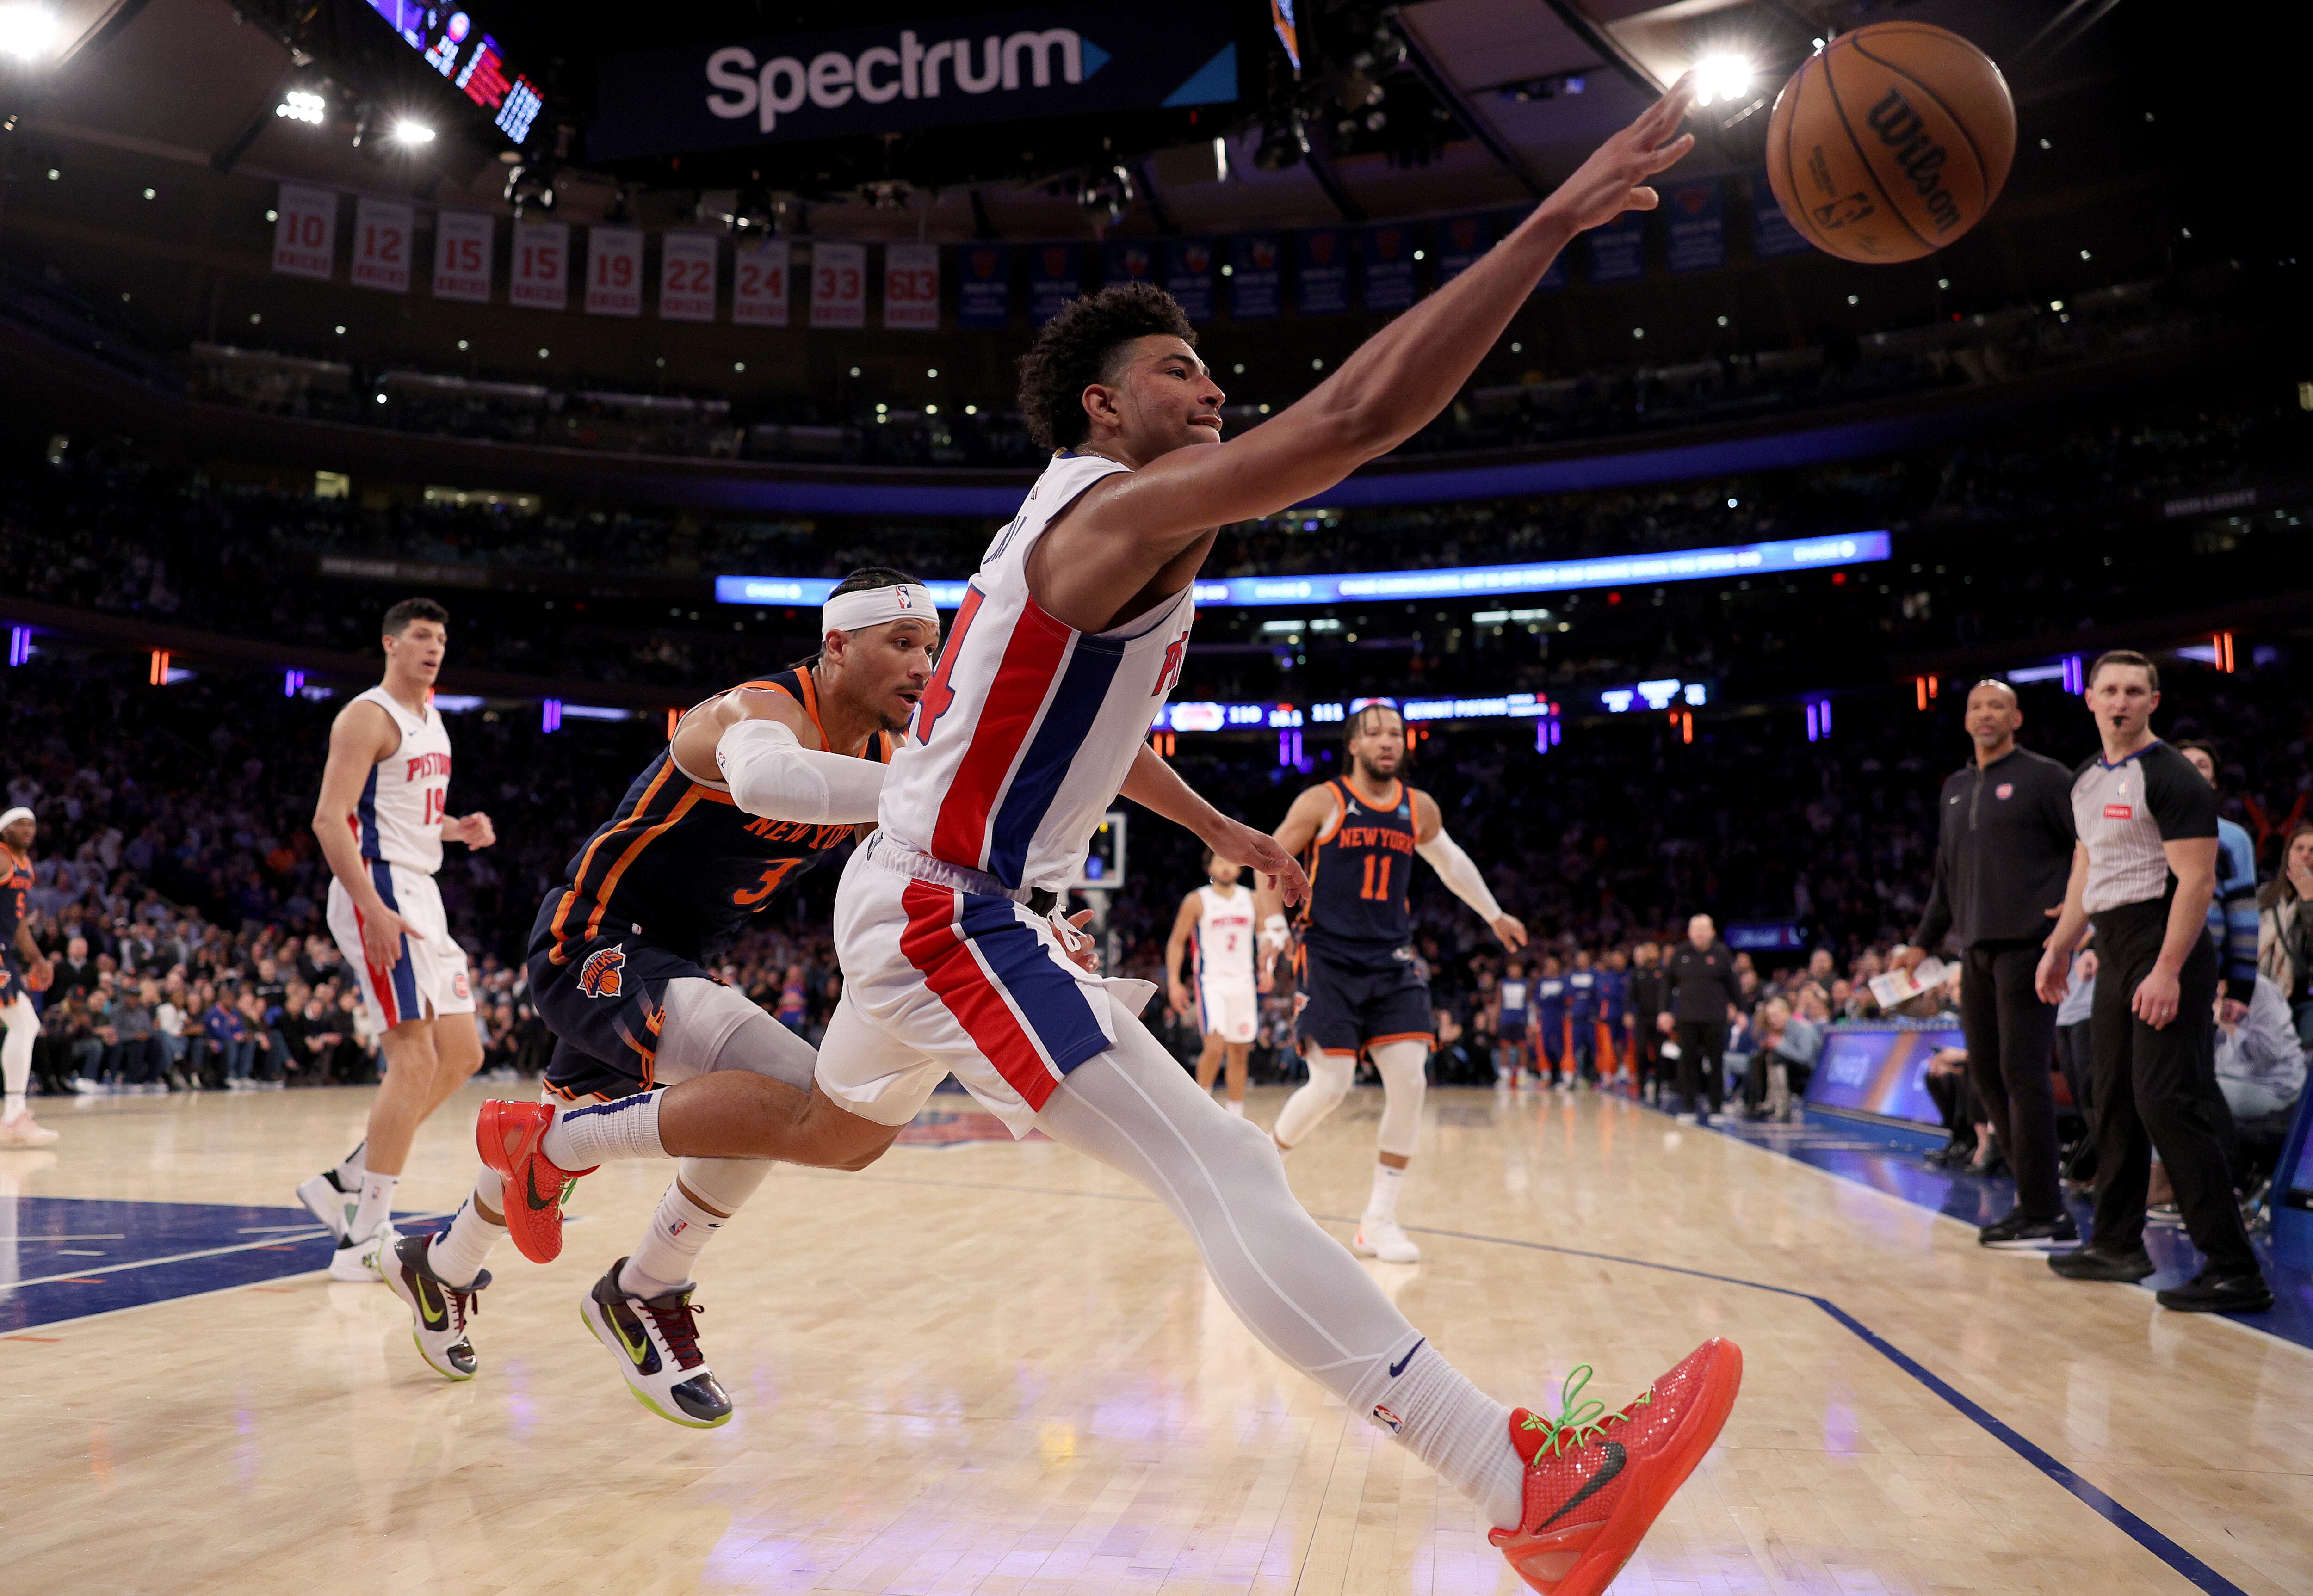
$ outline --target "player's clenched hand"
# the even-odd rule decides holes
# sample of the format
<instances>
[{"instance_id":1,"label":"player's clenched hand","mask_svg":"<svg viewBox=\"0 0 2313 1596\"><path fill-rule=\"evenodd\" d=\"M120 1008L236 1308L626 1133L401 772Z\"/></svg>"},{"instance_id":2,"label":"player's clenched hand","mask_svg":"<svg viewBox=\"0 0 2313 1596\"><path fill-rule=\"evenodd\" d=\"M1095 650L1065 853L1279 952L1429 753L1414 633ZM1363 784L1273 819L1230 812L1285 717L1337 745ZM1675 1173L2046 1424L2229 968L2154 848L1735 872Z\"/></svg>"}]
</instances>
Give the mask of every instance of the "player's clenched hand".
<instances>
[{"instance_id":1,"label":"player's clenched hand","mask_svg":"<svg viewBox=\"0 0 2313 1596\"><path fill-rule=\"evenodd\" d=\"M471 849L479 849L492 846L496 840L493 822L484 811L475 811L463 817L450 817L443 822L441 835L444 841L462 842Z\"/></svg>"},{"instance_id":2,"label":"player's clenched hand","mask_svg":"<svg viewBox=\"0 0 2313 1596\"><path fill-rule=\"evenodd\" d=\"M381 902L359 911L361 937L366 963L374 970L388 969L399 962L402 955L402 938L406 936L423 941L423 934L409 925L396 911Z\"/></svg>"},{"instance_id":3,"label":"player's clenched hand","mask_svg":"<svg viewBox=\"0 0 2313 1596\"><path fill-rule=\"evenodd\" d=\"M1308 892L1308 880L1298 863L1268 834L1225 819L1218 831L1202 838L1219 858L1245 864L1279 892L1288 907L1303 901Z\"/></svg>"},{"instance_id":4,"label":"player's clenched hand","mask_svg":"<svg viewBox=\"0 0 2313 1596\"><path fill-rule=\"evenodd\" d=\"M2131 1010L2149 1026L2156 1030L2165 1029L2177 1016L2180 1001L2180 984L2177 975L2163 972L2157 964L2137 986L2131 1001Z\"/></svg>"},{"instance_id":5,"label":"player's clenched hand","mask_svg":"<svg viewBox=\"0 0 2313 1596\"><path fill-rule=\"evenodd\" d=\"M1524 947L1527 941L1527 931L1522 921L1513 915L1504 913L1491 922L1494 933L1507 948L1517 949Z\"/></svg>"},{"instance_id":6,"label":"player's clenched hand","mask_svg":"<svg viewBox=\"0 0 2313 1596\"><path fill-rule=\"evenodd\" d=\"M1696 93L1693 74L1680 78L1664 96L1629 126L1602 145L1540 207L1578 232L1604 224L1628 210L1656 209L1660 198L1645 180L1684 157L1694 145L1692 134L1672 137Z\"/></svg>"}]
</instances>

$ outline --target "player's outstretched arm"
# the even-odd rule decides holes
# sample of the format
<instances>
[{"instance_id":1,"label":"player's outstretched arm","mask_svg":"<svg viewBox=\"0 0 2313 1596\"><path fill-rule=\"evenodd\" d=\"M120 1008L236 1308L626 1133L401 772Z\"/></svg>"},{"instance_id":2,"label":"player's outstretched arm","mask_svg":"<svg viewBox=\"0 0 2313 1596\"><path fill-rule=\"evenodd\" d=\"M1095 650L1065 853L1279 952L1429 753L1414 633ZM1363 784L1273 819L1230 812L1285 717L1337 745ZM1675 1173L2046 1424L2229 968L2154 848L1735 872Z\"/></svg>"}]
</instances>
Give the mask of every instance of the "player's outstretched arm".
<instances>
[{"instance_id":1,"label":"player's outstretched arm","mask_svg":"<svg viewBox=\"0 0 2313 1596\"><path fill-rule=\"evenodd\" d=\"M357 910L365 957L374 969L391 969L400 959L402 935L422 938L423 934L408 926L400 915L384 904L362 855L355 806L374 767L400 746L400 736L390 715L373 701L356 700L339 712L334 720L312 825L324 859Z\"/></svg>"},{"instance_id":2,"label":"player's outstretched arm","mask_svg":"<svg viewBox=\"0 0 2313 1596\"><path fill-rule=\"evenodd\" d=\"M1606 141L1520 225L1470 268L1366 342L1334 374L1282 413L1228 443L1175 450L1133 473L1109 478L1086 492L1104 537L1135 536L1164 548L1214 526L1271 514L1334 486L1359 464L1390 452L1448 406L1561 250L1579 232L1659 203L1647 179L1674 164L1693 147L1693 136L1676 134L1694 92L1684 77L1627 127Z\"/></svg>"},{"instance_id":3,"label":"player's outstretched arm","mask_svg":"<svg viewBox=\"0 0 2313 1596\"><path fill-rule=\"evenodd\" d=\"M886 767L882 763L828 751L805 709L784 693L743 687L684 716L673 742L676 764L686 772L718 770L739 810L762 818L813 824L863 823L875 820Z\"/></svg>"},{"instance_id":4,"label":"player's outstretched arm","mask_svg":"<svg viewBox=\"0 0 2313 1596\"><path fill-rule=\"evenodd\" d=\"M1429 864L1448 889L1481 916L1508 948L1523 948L1528 937L1522 921L1502 910L1474 863L1444 830L1441 811L1431 795L1417 790L1413 797L1417 853Z\"/></svg>"},{"instance_id":5,"label":"player's outstretched arm","mask_svg":"<svg viewBox=\"0 0 2313 1596\"><path fill-rule=\"evenodd\" d=\"M1332 821L1339 805L1329 784L1303 790L1271 837L1280 851L1297 861ZM1260 929L1260 969L1265 975L1290 940L1284 915L1287 900L1276 888L1256 878L1254 895L1254 918Z\"/></svg>"},{"instance_id":6,"label":"player's outstretched arm","mask_svg":"<svg viewBox=\"0 0 2313 1596\"><path fill-rule=\"evenodd\" d=\"M1200 915L1198 892L1192 891L1184 896L1167 942L1165 951L1165 965L1168 980L1168 1000L1176 1011L1185 1012L1191 1005L1191 997L1183 971L1183 960Z\"/></svg>"},{"instance_id":7,"label":"player's outstretched arm","mask_svg":"<svg viewBox=\"0 0 2313 1596\"><path fill-rule=\"evenodd\" d=\"M1120 794L1191 831L1223 859L1247 865L1255 873L1256 886L1273 885L1288 903L1300 901L1307 890L1307 879L1292 855L1280 849L1272 837L1222 814L1190 787L1148 745L1142 743Z\"/></svg>"}]
</instances>

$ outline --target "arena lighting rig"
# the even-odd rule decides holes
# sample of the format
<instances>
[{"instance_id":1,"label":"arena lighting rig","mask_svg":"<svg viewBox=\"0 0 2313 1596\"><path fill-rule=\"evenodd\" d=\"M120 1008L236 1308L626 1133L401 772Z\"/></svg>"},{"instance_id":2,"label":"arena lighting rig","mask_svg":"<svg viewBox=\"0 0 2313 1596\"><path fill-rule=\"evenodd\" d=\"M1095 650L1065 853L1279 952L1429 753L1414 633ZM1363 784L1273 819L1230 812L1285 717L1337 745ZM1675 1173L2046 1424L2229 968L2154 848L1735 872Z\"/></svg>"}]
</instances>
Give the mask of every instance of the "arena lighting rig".
<instances>
[{"instance_id":1,"label":"arena lighting rig","mask_svg":"<svg viewBox=\"0 0 2313 1596\"><path fill-rule=\"evenodd\" d=\"M1885 561L1893 556L1889 532L1878 531L1819 538L1520 565L1319 574L1239 577L1195 583L1195 602L1206 608L1306 605L1346 601L1420 601L1754 576ZM725 575L716 578L717 601L742 605L801 606L822 604L837 583L831 578ZM937 608L954 609L962 603L967 583L949 581L927 583Z\"/></svg>"}]
</instances>

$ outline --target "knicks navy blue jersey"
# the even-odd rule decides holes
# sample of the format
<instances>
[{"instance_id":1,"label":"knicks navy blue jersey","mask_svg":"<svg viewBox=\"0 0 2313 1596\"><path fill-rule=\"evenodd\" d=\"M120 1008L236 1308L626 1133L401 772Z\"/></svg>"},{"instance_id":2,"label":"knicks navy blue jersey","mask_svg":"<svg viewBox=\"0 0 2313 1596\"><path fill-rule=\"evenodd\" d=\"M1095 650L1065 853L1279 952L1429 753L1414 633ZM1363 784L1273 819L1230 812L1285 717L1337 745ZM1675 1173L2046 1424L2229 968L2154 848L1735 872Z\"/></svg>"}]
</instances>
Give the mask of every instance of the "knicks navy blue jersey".
<instances>
[{"instance_id":1,"label":"knicks navy blue jersey","mask_svg":"<svg viewBox=\"0 0 2313 1596\"><path fill-rule=\"evenodd\" d=\"M855 835L856 825L785 821L753 816L737 809L723 783L696 779L676 766L671 743L633 782L611 820L596 831L568 864L567 880L546 926L553 943L576 945L601 934L638 931L659 946L685 959L704 959L728 943L780 890ZM800 705L816 727L822 723L810 671L799 668L742 685L786 694ZM878 732L862 757L888 763L893 739Z\"/></svg>"},{"instance_id":2,"label":"knicks navy blue jersey","mask_svg":"<svg viewBox=\"0 0 2313 1596\"><path fill-rule=\"evenodd\" d=\"M1338 959L1385 960L1409 944L1412 934L1408 890L1415 848L1414 790L1399 781L1385 804L1376 807L1357 795L1345 781L1328 781L1338 811L1332 826L1313 842L1302 862L1312 884L1300 917L1305 943Z\"/></svg>"},{"instance_id":3,"label":"knicks navy blue jersey","mask_svg":"<svg viewBox=\"0 0 2313 1596\"><path fill-rule=\"evenodd\" d=\"M25 918L33 877L29 862L5 845L0 843L0 970L19 969L17 943L19 929ZM0 1004L13 1000L14 991L0 991Z\"/></svg>"}]
</instances>

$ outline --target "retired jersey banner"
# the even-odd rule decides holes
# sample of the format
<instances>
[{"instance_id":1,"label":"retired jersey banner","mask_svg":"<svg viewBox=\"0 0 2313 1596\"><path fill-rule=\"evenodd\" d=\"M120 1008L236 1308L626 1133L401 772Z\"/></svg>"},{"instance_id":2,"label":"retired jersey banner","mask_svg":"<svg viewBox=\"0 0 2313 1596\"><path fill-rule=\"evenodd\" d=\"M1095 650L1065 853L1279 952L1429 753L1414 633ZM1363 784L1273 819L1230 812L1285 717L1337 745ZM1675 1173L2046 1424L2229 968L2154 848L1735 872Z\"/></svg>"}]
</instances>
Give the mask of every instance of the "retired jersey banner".
<instances>
[{"instance_id":1,"label":"retired jersey banner","mask_svg":"<svg viewBox=\"0 0 2313 1596\"><path fill-rule=\"evenodd\" d=\"M813 248L810 325L815 329L859 329L865 326L866 283L866 246L857 243L818 242Z\"/></svg>"},{"instance_id":2,"label":"retired jersey banner","mask_svg":"<svg viewBox=\"0 0 2313 1596\"><path fill-rule=\"evenodd\" d=\"M1108 241L1103 250L1104 285L1112 285L1131 281L1154 281L1156 277L1157 247L1148 240Z\"/></svg>"},{"instance_id":3,"label":"retired jersey banner","mask_svg":"<svg viewBox=\"0 0 2313 1596\"><path fill-rule=\"evenodd\" d=\"M1271 320L1281 314L1282 244L1278 235L1270 233L1237 234L1231 241L1231 316L1237 320Z\"/></svg>"},{"instance_id":4,"label":"retired jersey banner","mask_svg":"<svg viewBox=\"0 0 2313 1596\"><path fill-rule=\"evenodd\" d=\"M356 285L403 294L409 292L414 238L414 211L409 203L365 198L358 199L350 280Z\"/></svg>"},{"instance_id":5,"label":"retired jersey banner","mask_svg":"<svg viewBox=\"0 0 2313 1596\"><path fill-rule=\"evenodd\" d=\"M516 306L557 311L567 309L570 227L564 224L518 224L514 225L509 303Z\"/></svg>"},{"instance_id":6,"label":"retired jersey banner","mask_svg":"<svg viewBox=\"0 0 2313 1596\"><path fill-rule=\"evenodd\" d=\"M1438 259L1438 281L1441 287L1471 267L1491 246L1494 237L1491 218L1482 214L1452 218L1435 224L1435 247Z\"/></svg>"},{"instance_id":7,"label":"retired jersey banner","mask_svg":"<svg viewBox=\"0 0 2313 1596\"><path fill-rule=\"evenodd\" d=\"M885 246L884 324L888 329L936 330L940 323L939 250L936 244L892 244Z\"/></svg>"},{"instance_id":8,"label":"retired jersey banner","mask_svg":"<svg viewBox=\"0 0 2313 1596\"><path fill-rule=\"evenodd\" d=\"M495 234L494 221L488 215L443 210L436 214L432 293L438 299L487 303L491 297Z\"/></svg>"},{"instance_id":9,"label":"retired jersey banner","mask_svg":"<svg viewBox=\"0 0 2313 1596\"><path fill-rule=\"evenodd\" d=\"M1297 308L1300 314L1340 314L1350 311L1349 272L1351 246L1350 234L1335 228L1303 232L1297 238Z\"/></svg>"},{"instance_id":10,"label":"retired jersey banner","mask_svg":"<svg viewBox=\"0 0 2313 1596\"><path fill-rule=\"evenodd\" d=\"M1774 197L1766 171L1761 168L1751 174L1753 253L1758 259L1769 259L1805 252L1812 247L1805 236L1793 226Z\"/></svg>"},{"instance_id":11,"label":"retired jersey banner","mask_svg":"<svg viewBox=\"0 0 2313 1596\"><path fill-rule=\"evenodd\" d=\"M784 328L790 322L791 245L784 241L771 241L734 254L734 322L749 325Z\"/></svg>"},{"instance_id":12,"label":"retired jersey banner","mask_svg":"<svg viewBox=\"0 0 2313 1596\"><path fill-rule=\"evenodd\" d=\"M825 31L713 38L699 44L607 57L601 62L586 143L591 159L615 160L868 135L890 135L946 126L1116 113L1234 102L1240 95L1236 24L1225 0L1179 0L1160 9L1113 2L945 17Z\"/></svg>"},{"instance_id":13,"label":"retired jersey banner","mask_svg":"<svg viewBox=\"0 0 2313 1596\"><path fill-rule=\"evenodd\" d=\"M1030 318L1040 328L1057 317L1067 305L1081 295L1083 287L1083 257L1081 249L1075 244L1051 243L1029 247Z\"/></svg>"},{"instance_id":14,"label":"retired jersey banner","mask_svg":"<svg viewBox=\"0 0 2313 1596\"><path fill-rule=\"evenodd\" d=\"M277 231L273 259L274 272L327 281L333 276L338 195L333 191L284 183L280 188L277 206Z\"/></svg>"},{"instance_id":15,"label":"retired jersey banner","mask_svg":"<svg viewBox=\"0 0 2313 1596\"><path fill-rule=\"evenodd\" d=\"M1723 184L1718 178L1706 178L1664 184L1661 211L1667 225L1667 266L1674 273L1717 269L1726 263Z\"/></svg>"},{"instance_id":16,"label":"retired jersey banner","mask_svg":"<svg viewBox=\"0 0 2313 1596\"><path fill-rule=\"evenodd\" d=\"M1006 246L977 243L963 247L957 251L959 313L959 325L966 329L1002 330L1010 325L1011 252Z\"/></svg>"},{"instance_id":17,"label":"retired jersey banner","mask_svg":"<svg viewBox=\"0 0 2313 1596\"><path fill-rule=\"evenodd\" d=\"M1393 311L1411 307L1417 296L1412 229L1396 224L1368 228L1359 236L1364 267L1363 305L1368 311Z\"/></svg>"},{"instance_id":18,"label":"retired jersey banner","mask_svg":"<svg viewBox=\"0 0 2313 1596\"><path fill-rule=\"evenodd\" d=\"M704 232L672 232L663 235L658 311L661 320L708 323L716 320L719 250L717 237Z\"/></svg>"},{"instance_id":19,"label":"retired jersey banner","mask_svg":"<svg viewBox=\"0 0 2313 1596\"><path fill-rule=\"evenodd\" d=\"M1165 247L1163 285L1193 324L1211 321L1215 312L1216 259L1212 241L1206 239L1174 240Z\"/></svg>"},{"instance_id":20,"label":"retired jersey banner","mask_svg":"<svg viewBox=\"0 0 2313 1596\"><path fill-rule=\"evenodd\" d=\"M1588 255L1589 280L1593 285L1605 285L1640 280L1645 274L1645 236L1643 214L1629 213L1584 234Z\"/></svg>"},{"instance_id":21,"label":"retired jersey banner","mask_svg":"<svg viewBox=\"0 0 2313 1596\"><path fill-rule=\"evenodd\" d=\"M589 228L585 311L587 314L639 317L643 300L643 238L639 230L596 225Z\"/></svg>"}]
</instances>

